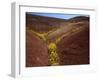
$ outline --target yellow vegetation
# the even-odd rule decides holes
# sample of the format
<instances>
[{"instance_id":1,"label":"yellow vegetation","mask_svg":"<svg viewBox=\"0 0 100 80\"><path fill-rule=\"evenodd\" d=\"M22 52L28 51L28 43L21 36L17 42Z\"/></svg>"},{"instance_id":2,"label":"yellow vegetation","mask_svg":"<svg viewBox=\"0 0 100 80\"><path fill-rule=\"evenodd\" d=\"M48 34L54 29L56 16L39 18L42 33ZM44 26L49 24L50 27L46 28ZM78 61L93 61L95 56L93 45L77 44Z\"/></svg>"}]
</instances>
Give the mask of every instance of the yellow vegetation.
<instances>
[{"instance_id":1,"label":"yellow vegetation","mask_svg":"<svg viewBox=\"0 0 100 80\"><path fill-rule=\"evenodd\" d=\"M55 30L54 28L53 30L46 32L42 32L40 33L30 29L27 30L29 30L36 35L41 39L47 43L48 47L49 59L50 65L56 66L54 65L59 65L59 59L57 51L57 46L56 45L66 36L70 34L76 33L81 30L81 27L78 28L76 28L71 30L65 34L61 35L61 36L56 38L55 42L50 42L47 38L50 33L53 33L51 32Z\"/></svg>"},{"instance_id":2,"label":"yellow vegetation","mask_svg":"<svg viewBox=\"0 0 100 80\"><path fill-rule=\"evenodd\" d=\"M57 47L55 43L50 43L48 46L49 57L49 61L51 65L56 66L54 65L59 65L59 58L57 52Z\"/></svg>"},{"instance_id":3,"label":"yellow vegetation","mask_svg":"<svg viewBox=\"0 0 100 80\"><path fill-rule=\"evenodd\" d=\"M32 30L31 31L41 39L45 41L46 41L46 33L45 32L43 33L36 32Z\"/></svg>"},{"instance_id":4,"label":"yellow vegetation","mask_svg":"<svg viewBox=\"0 0 100 80\"><path fill-rule=\"evenodd\" d=\"M57 47L55 43L50 43L49 40L46 39L47 35L52 31L50 31L46 33L45 31L44 33L40 33L30 29L27 29L27 30L30 30L33 33L38 36L41 39L47 43L48 43L49 63L50 63L50 65L56 66L55 65L59 65L59 61L58 62L59 58L57 53ZM48 42L49 42L49 43Z\"/></svg>"}]
</instances>

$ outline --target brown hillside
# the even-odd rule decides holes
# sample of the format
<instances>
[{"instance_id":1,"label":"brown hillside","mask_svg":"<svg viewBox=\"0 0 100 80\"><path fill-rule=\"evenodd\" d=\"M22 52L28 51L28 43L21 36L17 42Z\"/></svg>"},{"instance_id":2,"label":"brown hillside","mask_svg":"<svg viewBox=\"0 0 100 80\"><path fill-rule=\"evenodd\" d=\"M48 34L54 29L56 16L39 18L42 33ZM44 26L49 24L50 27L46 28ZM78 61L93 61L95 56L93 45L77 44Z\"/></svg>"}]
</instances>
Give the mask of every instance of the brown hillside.
<instances>
[{"instance_id":1,"label":"brown hillside","mask_svg":"<svg viewBox=\"0 0 100 80\"><path fill-rule=\"evenodd\" d=\"M31 32L32 31L27 30L26 35L26 67L40 66L48 66L49 65L48 60L48 53L47 55L48 52L47 45L41 40Z\"/></svg>"},{"instance_id":2,"label":"brown hillside","mask_svg":"<svg viewBox=\"0 0 100 80\"><path fill-rule=\"evenodd\" d=\"M80 64L89 64L89 29L90 28L86 27L84 29L74 34L64 37L58 44L58 52L60 59L60 64L63 65L73 65L77 64L75 65Z\"/></svg>"},{"instance_id":3,"label":"brown hillside","mask_svg":"<svg viewBox=\"0 0 100 80\"><path fill-rule=\"evenodd\" d=\"M58 55L59 59L59 65L70 65L85 64L89 64L89 17L81 16L75 17L68 20L62 19L53 18L49 17L39 16L30 14L26 14L26 67L42 66L46 66L51 65L49 62L49 57L50 55L48 53L48 45L51 43L55 43L56 47L57 47L57 51L56 51Z\"/></svg>"},{"instance_id":4,"label":"brown hillside","mask_svg":"<svg viewBox=\"0 0 100 80\"><path fill-rule=\"evenodd\" d=\"M67 21L63 19L59 19L48 17L40 16L36 15L26 14L26 27L28 27L36 31L41 32L47 31L46 32L55 28L56 28L60 27L61 23L65 22Z\"/></svg>"}]
</instances>

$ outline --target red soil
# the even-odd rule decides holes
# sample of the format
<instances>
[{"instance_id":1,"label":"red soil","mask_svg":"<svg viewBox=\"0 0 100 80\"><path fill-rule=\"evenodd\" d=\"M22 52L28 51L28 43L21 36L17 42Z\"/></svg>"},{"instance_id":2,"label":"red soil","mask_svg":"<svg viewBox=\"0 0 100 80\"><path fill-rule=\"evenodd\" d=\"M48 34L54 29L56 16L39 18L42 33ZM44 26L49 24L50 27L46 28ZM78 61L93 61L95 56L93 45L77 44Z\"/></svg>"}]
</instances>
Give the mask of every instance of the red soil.
<instances>
[{"instance_id":1,"label":"red soil","mask_svg":"<svg viewBox=\"0 0 100 80\"><path fill-rule=\"evenodd\" d=\"M47 55L48 51L48 50L45 43L37 37L30 31L27 31L26 34L26 67L40 66L44 66L49 65L48 62L48 53Z\"/></svg>"},{"instance_id":2,"label":"red soil","mask_svg":"<svg viewBox=\"0 0 100 80\"><path fill-rule=\"evenodd\" d=\"M62 38L64 39L60 42L59 41L58 47L58 51L60 59L60 64L63 65L70 65L85 64L89 64L89 28L85 28L85 29L78 33L74 35L70 35L69 37Z\"/></svg>"}]
</instances>

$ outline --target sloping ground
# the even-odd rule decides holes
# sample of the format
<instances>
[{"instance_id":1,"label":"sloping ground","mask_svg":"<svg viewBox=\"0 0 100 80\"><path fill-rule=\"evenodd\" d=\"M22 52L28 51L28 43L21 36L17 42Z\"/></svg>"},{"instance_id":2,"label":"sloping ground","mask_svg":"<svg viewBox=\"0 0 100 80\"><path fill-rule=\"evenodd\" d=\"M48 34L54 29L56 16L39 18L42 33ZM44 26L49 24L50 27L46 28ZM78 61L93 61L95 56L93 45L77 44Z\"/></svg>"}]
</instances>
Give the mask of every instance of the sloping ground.
<instances>
[{"instance_id":1,"label":"sloping ground","mask_svg":"<svg viewBox=\"0 0 100 80\"><path fill-rule=\"evenodd\" d=\"M84 27L86 28L84 29L79 32L75 34L71 35L68 36L63 38L58 44L57 47L58 45L58 52L60 60L60 64L63 65L70 65L85 64L89 64L89 28L88 27Z\"/></svg>"},{"instance_id":2,"label":"sloping ground","mask_svg":"<svg viewBox=\"0 0 100 80\"><path fill-rule=\"evenodd\" d=\"M28 28L35 30L33 31L44 32L45 31L46 32L55 28L59 28L61 24L62 23L67 21L63 19L58 19L54 18L41 16L29 14L26 14L26 27L30 27Z\"/></svg>"},{"instance_id":3,"label":"sloping ground","mask_svg":"<svg viewBox=\"0 0 100 80\"><path fill-rule=\"evenodd\" d=\"M83 21L82 22L72 23L65 25L67 24L63 25L61 25L63 26L59 28L54 31L52 31L52 32L48 34L47 39L51 41L56 41L57 39L58 38L64 36L68 37L66 36L69 35L72 33L74 33L78 31L78 29L82 29L89 26L88 23L89 22Z\"/></svg>"},{"instance_id":4,"label":"sloping ground","mask_svg":"<svg viewBox=\"0 0 100 80\"><path fill-rule=\"evenodd\" d=\"M26 67L40 66L48 66L49 65L48 60L48 51L46 43L45 43L32 33L31 31L27 30L26 35Z\"/></svg>"},{"instance_id":5,"label":"sloping ground","mask_svg":"<svg viewBox=\"0 0 100 80\"><path fill-rule=\"evenodd\" d=\"M62 65L70 65L85 64L89 64L89 17L76 17L69 20L66 20L53 18L41 16L31 15L27 14L26 17L26 28L27 26L26 35L26 67L41 66L45 66L52 65L49 62L49 58L50 54L47 52L49 51L48 46L51 42L52 43L57 47L57 51L56 51L59 57L59 64ZM51 54L53 50L55 53L55 50L53 48L51 51Z\"/></svg>"},{"instance_id":6,"label":"sloping ground","mask_svg":"<svg viewBox=\"0 0 100 80\"><path fill-rule=\"evenodd\" d=\"M84 21L89 21L89 17L87 16L88 17L84 16L86 17L82 16L77 16L79 17L75 17L68 20L71 24L72 23L76 22L74 23Z\"/></svg>"}]
</instances>

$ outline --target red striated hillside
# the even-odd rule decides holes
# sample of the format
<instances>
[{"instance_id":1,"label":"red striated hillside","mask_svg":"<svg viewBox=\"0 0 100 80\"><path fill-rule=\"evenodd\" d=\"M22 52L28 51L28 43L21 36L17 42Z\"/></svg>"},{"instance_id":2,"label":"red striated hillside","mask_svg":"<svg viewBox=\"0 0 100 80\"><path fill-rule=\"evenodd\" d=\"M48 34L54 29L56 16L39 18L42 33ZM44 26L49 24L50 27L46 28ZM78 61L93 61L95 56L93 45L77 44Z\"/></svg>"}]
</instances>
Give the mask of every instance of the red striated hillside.
<instances>
[{"instance_id":1,"label":"red striated hillside","mask_svg":"<svg viewBox=\"0 0 100 80\"><path fill-rule=\"evenodd\" d=\"M48 60L48 53L47 55L48 51L47 47L46 43L45 43L32 33L31 31L27 30L26 35L26 65L27 67L40 66L48 66L49 65Z\"/></svg>"},{"instance_id":2,"label":"red striated hillside","mask_svg":"<svg viewBox=\"0 0 100 80\"><path fill-rule=\"evenodd\" d=\"M60 24L64 22L66 22L66 20L62 19L53 18L49 17L39 16L38 15L26 14L26 27L29 27L34 30L39 32L48 31L52 29L60 27Z\"/></svg>"},{"instance_id":3,"label":"red striated hillside","mask_svg":"<svg viewBox=\"0 0 100 80\"><path fill-rule=\"evenodd\" d=\"M57 47L58 45L58 51L59 53L58 52L60 59L60 64L63 65L73 65L77 64L75 65L80 64L89 64L89 28L87 27L82 30L76 33L63 38L58 44Z\"/></svg>"},{"instance_id":4,"label":"red striated hillside","mask_svg":"<svg viewBox=\"0 0 100 80\"><path fill-rule=\"evenodd\" d=\"M28 14L26 14L26 47L26 65L27 67L42 66L46 66L50 65L49 60L48 48L47 45L52 42L56 44L57 48L57 52L59 59L59 65L70 65L85 64L89 64L89 17L83 16L74 17L74 18L68 20L62 19L53 18L49 17L40 16ZM37 36L41 34L39 33L45 33L45 35L39 36ZM47 43L48 41L49 43Z\"/></svg>"}]
</instances>

